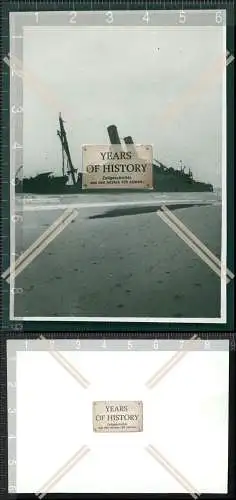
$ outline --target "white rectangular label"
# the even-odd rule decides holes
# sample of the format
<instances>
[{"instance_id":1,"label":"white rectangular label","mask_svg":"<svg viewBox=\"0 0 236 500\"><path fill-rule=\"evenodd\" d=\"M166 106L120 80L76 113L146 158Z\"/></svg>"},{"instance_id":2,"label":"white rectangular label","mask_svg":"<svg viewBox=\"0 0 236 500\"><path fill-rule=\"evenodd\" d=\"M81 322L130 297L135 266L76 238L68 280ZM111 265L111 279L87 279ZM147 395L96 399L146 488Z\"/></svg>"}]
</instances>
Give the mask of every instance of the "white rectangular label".
<instances>
[{"instance_id":1,"label":"white rectangular label","mask_svg":"<svg viewBox=\"0 0 236 500\"><path fill-rule=\"evenodd\" d=\"M140 401L97 401L93 403L93 428L94 432L139 432L143 431L143 403Z\"/></svg>"},{"instance_id":2,"label":"white rectangular label","mask_svg":"<svg viewBox=\"0 0 236 500\"><path fill-rule=\"evenodd\" d=\"M118 189L152 189L153 185L152 174L152 146L148 145L128 145L125 152L121 146L113 145L87 145L83 147L83 189L100 189L102 188L109 189L113 188Z\"/></svg>"}]
</instances>

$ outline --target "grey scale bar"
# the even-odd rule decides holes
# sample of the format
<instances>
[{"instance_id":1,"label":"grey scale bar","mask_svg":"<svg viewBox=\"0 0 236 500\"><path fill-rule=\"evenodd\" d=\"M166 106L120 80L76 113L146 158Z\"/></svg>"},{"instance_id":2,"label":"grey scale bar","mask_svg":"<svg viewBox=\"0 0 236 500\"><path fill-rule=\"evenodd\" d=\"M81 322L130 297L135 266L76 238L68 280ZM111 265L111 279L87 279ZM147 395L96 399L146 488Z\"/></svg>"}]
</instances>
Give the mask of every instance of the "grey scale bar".
<instances>
[{"instance_id":1,"label":"grey scale bar","mask_svg":"<svg viewBox=\"0 0 236 500\"><path fill-rule=\"evenodd\" d=\"M199 9L193 10L152 10L148 11L142 10L130 10L119 10L111 11L107 10L91 11L55 11L21 12L15 12L11 14L16 20L14 36L21 36L22 32L22 26L31 28L47 26L51 27L55 26L61 27L92 26L90 27L102 26L119 26L123 27L128 26L143 27L152 26L156 26L160 27L164 26L198 26L202 27L207 26L221 26L226 24L226 11L218 9L216 10L212 9L204 10ZM233 19L231 15L227 17L227 23L233 23Z\"/></svg>"},{"instance_id":2,"label":"grey scale bar","mask_svg":"<svg viewBox=\"0 0 236 500\"><path fill-rule=\"evenodd\" d=\"M181 350L196 351L208 350L215 351L223 351L229 349L229 340L221 339L199 340L201 339L187 340L171 339L167 340L163 339L112 339L81 339L77 338L77 339L27 339L16 339L8 340L8 344L11 345L11 349L16 353L18 351L47 351L51 349L58 351L95 351L102 352L103 350L114 351L127 351L131 350L142 351L183 351Z\"/></svg>"},{"instance_id":3,"label":"grey scale bar","mask_svg":"<svg viewBox=\"0 0 236 500\"><path fill-rule=\"evenodd\" d=\"M8 490L10 494L16 492L16 349L14 343L10 342L7 342L7 390L8 412Z\"/></svg>"}]
</instances>

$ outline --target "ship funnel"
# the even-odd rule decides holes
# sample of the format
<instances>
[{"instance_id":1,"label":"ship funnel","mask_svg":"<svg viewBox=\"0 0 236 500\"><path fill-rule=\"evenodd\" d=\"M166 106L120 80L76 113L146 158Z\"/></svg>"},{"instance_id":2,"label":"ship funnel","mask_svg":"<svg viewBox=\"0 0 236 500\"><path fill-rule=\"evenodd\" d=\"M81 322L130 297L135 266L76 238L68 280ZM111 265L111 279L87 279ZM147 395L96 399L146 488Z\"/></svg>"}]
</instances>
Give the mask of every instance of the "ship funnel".
<instances>
[{"instance_id":1,"label":"ship funnel","mask_svg":"<svg viewBox=\"0 0 236 500\"><path fill-rule=\"evenodd\" d=\"M131 136L126 136L128 137L124 137L124 140L125 144L134 144L133 140Z\"/></svg>"},{"instance_id":2,"label":"ship funnel","mask_svg":"<svg viewBox=\"0 0 236 500\"><path fill-rule=\"evenodd\" d=\"M117 128L115 125L111 125L107 127L107 129L110 141L113 146L113 144L118 145L116 144L121 145L121 143Z\"/></svg>"},{"instance_id":3,"label":"ship funnel","mask_svg":"<svg viewBox=\"0 0 236 500\"><path fill-rule=\"evenodd\" d=\"M125 143L128 147L127 149L133 153L137 158L137 153L133 140L131 136L126 136L128 137L124 137L124 141Z\"/></svg>"}]
</instances>

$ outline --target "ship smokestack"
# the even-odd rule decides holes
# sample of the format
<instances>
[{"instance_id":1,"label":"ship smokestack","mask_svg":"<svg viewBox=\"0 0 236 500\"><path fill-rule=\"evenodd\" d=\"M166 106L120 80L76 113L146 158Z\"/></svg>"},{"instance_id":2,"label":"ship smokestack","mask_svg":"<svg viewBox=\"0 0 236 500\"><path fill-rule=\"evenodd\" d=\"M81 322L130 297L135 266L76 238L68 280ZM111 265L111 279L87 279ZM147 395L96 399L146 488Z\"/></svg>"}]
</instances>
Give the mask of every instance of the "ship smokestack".
<instances>
[{"instance_id":1,"label":"ship smokestack","mask_svg":"<svg viewBox=\"0 0 236 500\"><path fill-rule=\"evenodd\" d=\"M124 141L125 143L128 147L127 149L133 153L137 158L137 153L133 140L131 136L126 136L128 137L124 137Z\"/></svg>"},{"instance_id":2,"label":"ship smokestack","mask_svg":"<svg viewBox=\"0 0 236 500\"><path fill-rule=\"evenodd\" d=\"M124 137L124 140L125 144L134 144L133 140L131 136L126 136L128 137Z\"/></svg>"},{"instance_id":3,"label":"ship smokestack","mask_svg":"<svg viewBox=\"0 0 236 500\"><path fill-rule=\"evenodd\" d=\"M108 133L111 144L115 144L121 145L121 143L118 132L117 127L115 125L111 125L107 127L107 129Z\"/></svg>"}]
</instances>

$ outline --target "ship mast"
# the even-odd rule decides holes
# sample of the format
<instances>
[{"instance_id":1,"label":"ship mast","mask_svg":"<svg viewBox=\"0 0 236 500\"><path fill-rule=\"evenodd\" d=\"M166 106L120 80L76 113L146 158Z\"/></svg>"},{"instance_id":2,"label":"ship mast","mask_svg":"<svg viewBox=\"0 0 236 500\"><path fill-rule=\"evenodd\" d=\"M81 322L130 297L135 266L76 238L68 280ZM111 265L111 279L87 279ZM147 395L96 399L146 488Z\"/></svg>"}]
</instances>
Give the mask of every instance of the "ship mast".
<instances>
[{"instance_id":1,"label":"ship mast","mask_svg":"<svg viewBox=\"0 0 236 500\"><path fill-rule=\"evenodd\" d=\"M60 131L57 131L57 135L59 136L61 142L62 148L62 167L63 175L65 175L65 156L66 154L68 173L71 175L73 184L76 185L75 171L76 172L77 171L73 166L70 153L66 132L64 126L64 122L61 116L61 113L59 113L59 119Z\"/></svg>"},{"instance_id":2,"label":"ship mast","mask_svg":"<svg viewBox=\"0 0 236 500\"><path fill-rule=\"evenodd\" d=\"M23 165L20 165L17 169L17 170L15 174L15 178L17 178L18 174L19 173L22 168L23 170Z\"/></svg>"},{"instance_id":3,"label":"ship mast","mask_svg":"<svg viewBox=\"0 0 236 500\"><path fill-rule=\"evenodd\" d=\"M63 139L61 135L61 132L57 130L57 134L59 137L61 142L62 150L62 173L64 177L65 175L65 154L63 144Z\"/></svg>"}]
</instances>

